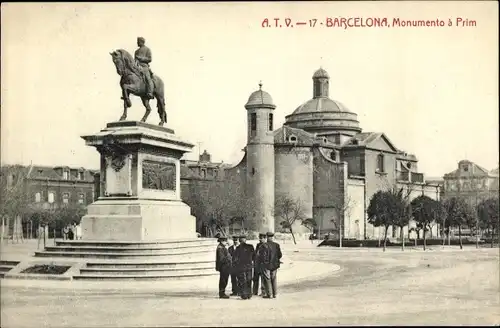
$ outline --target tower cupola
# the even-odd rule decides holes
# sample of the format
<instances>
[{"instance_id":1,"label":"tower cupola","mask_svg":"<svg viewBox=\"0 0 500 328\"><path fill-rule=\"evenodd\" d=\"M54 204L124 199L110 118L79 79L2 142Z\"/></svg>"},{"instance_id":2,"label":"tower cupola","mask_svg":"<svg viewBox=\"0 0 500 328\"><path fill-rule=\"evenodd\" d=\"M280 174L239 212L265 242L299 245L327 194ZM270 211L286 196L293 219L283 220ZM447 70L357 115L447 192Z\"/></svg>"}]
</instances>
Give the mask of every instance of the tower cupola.
<instances>
[{"instance_id":1,"label":"tower cupola","mask_svg":"<svg viewBox=\"0 0 500 328\"><path fill-rule=\"evenodd\" d=\"M319 68L314 74L312 78L313 80L313 98L329 97L329 80L330 78L328 73L323 68Z\"/></svg>"}]
</instances>

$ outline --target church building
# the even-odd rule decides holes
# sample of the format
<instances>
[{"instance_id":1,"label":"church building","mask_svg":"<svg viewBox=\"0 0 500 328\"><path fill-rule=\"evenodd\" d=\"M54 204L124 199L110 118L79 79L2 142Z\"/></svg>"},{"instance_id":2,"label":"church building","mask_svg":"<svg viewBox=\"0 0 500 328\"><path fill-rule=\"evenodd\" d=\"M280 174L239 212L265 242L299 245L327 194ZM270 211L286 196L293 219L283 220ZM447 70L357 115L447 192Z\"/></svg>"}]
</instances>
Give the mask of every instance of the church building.
<instances>
[{"instance_id":1,"label":"church building","mask_svg":"<svg viewBox=\"0 0 500 328\"><path fill-rule=\"evenodd\" d=\"M384 133L362 131L357 114L338 101L330 98L329 89L330 76L322 67L312 75L312 98L299 106L287 116L284 125L275 130L273 117L276 106L270 94L262 89L262 85L250 95L245 105L247 120L247 141L242 159L237 165L211 164L206 152L202 161L184 161L181 171L182 199L190 205L195 216L213 215L214 209L207 210L206 204L217 202L222 197L224 204L236 204L234 216L251 223L256 231L281 231L280 219L273 214L273 207L276 199L281 196L288 197L300 202L306 218L315 219L321 235L327 232L351 239L378 239L383 231L367 223L366 211L372 196L378 190L399 187L411 191L411 198L424 194L434 199L439 199L440 192L438 184L426 183L423 173L419 172L417 157L397 148ZM388 237L399 237L399 231L390 229ZM308 232L306 228L297 223L296 231ZM439 231L437 225L431 233L436 237ZM244 206L240 204L242 200L248 203Z\"/></svg>"}]
</instances>

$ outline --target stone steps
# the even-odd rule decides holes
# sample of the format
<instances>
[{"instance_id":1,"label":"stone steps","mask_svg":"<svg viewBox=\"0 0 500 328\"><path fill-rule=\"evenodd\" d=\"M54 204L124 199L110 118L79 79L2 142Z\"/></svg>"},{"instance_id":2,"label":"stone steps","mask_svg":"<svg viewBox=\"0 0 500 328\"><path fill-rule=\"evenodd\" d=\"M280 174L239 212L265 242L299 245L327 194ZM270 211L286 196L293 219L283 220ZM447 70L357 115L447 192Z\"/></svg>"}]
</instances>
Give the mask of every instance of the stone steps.
<instances>
[{"instance_id":1,"label":"stone steps","mask_svg":"<svg viewBox=\"0 0 500 328\"><path fill-rule=\"evenodd\" d=\"M72 267L64 279L87 280L140 280L181 279L217 275L215 268L215 255L217 244L216 240L205 238L194 238L189 240L145 241L103 241L81 240L56 240L56 246L46 246L43 251L36 251L34 255L36 259L33 263L39 264L44 263L61 265L68 262ZM22 264L26 266L30 264Z\"/></svg>"},{"instance_id":2,"label":"stone steps","mask_svg":"<svg viewBox=\"0 0 500 328\"><path fill-rule=\"evenodd\" d=\"M70 258L105 259L133 259L148 258L165 261L171 260L173 261L181 259L202 259L206 257L212 257L215 259L211 250L200 250L196 251L174 252L150 253L146 252L136 253L128 253L116 252L112 253L108 252L96 252L74 251L70 252L56 251L49 251L35 252L35 257L48 257L55 258L59 257Z\"/></svg>"},{"instance_id":3,"label":"stone steps","mask_svg":"<svg viewBox=\"0 0 500 328\"><path fill-rule=\"evenodd\" d=\"M17 265L19 264L19 261L12 261L0 260L0 278L2 278L6 275L4 274L8 272L12 269Z\"/></svg>"},{"instance_id":4,"label":"stone steps","mask_svg":"<svg viewBox=\"0 0 500 328\"><path fill-rule=\"evenodd\" d=\"M121 253L128 254L132 253L157 254L183 254L208 250L215 248L211 245L192 245L173 247L164 247L163 245L159 245L150 247L144 247L138 248L130 246L123 247L115 246L61 246L49 246L45 247L45 252L78 252L101 253Z\"/></svg>"},{"instance_id":5,"label":"stone steps","mask_svg":"<svg viewBox=\"0 0 500 328\"><path fill-rule=\"evenodd\" d=\"M195 274L200 275L209 275L215 273L215 264L210 266L200 267L167 268L122 268L98 268L94 267L90 268L89 267L80 269L80 276L91 275L99 275L104 276L108 275L133 276L142 275L140 276L161 275L178 274L187 275L191 275Z\"/></svg>"},{"instance_id":6,"label":"stone steps","mask_svg":"<svg viewBox=\"0 0 500 328\"><path fill-rule=\"evenodd\" d=\"M209 238L199 238L195 239L183 240L149 241L105 241L83 240L69 240L55 239L56 246L88 247L114 247L125 248L132 247L137 249L140 248L153 248L157 247L168 248L179 248L193 246L212 246L215 248L217 244L216 240Z\"/></svg>"},{"instance_id":7,"label":"stone steps","mask_svg":"<svg viewBox=\"0 0 500 328\"><path fill-rule=\"evenodd\" d=\"M145 280L184 279L191 279L196 278L213 276L219 274L214 269L212 273L183 273L185 272L162 274L153 274L149 275L145 274L131 275L107 274L109 275L101 274L83 274L77 275L72 278L75 280L121 280Z\"/></svg>"},{"instance_id":8,"label":"stone steps","mask_svg":"<svg viewBox=\"0 0 500 328\"><path fill-rule=\"evenodd\" d=\"M208 266L215 267L215 258L211 261L188 261L166 262L157 262L123 261L113 260L109 261L89 262L86 264L86 268L95 268L114 269L118 268L129 269L136 269L149 268L153 269L156 268L161 269L186 268L204 268Z\"/></svg>"}]
</instances>

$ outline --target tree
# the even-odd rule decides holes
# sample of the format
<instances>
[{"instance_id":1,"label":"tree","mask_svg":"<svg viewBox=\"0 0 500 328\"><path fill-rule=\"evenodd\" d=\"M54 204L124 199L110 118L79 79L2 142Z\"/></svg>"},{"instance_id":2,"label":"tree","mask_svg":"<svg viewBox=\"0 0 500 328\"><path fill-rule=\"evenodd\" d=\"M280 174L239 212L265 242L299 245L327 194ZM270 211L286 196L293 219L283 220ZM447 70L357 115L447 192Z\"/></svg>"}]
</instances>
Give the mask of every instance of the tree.
<instances>
[{"instance_id":1,"label":"tree","mask_svg":"<svg viewBox=\"0 0 500 328\"><path fill-rule=\"evenodd\" d=\"M491 247L493 248L494 243L495 229L497 234L499 234L500 223L499 216L499 199L495 197L496 198L490 198L482 201L478 204L477 211L478 218L482 228L487 229L491 231Z\"/></svg>"},{"instance_id":2,"label":"tree","mask_svg":"<svg viewBox=\"0 0 500 328\"><path fill-rule=\"evenodd\" d=\"M404 188L391 188L390 192L393 198L395 212L393 218L393 225L400 228L400 233L402 241L402 249L404 252L405 244L404 231L404 227L408 225L411 218L411 203L409 202L409 198L411 194L411 190L409 187L405 192Z\"/></svg>"},{"instance_id":3,"label":"tree","mask_svg":"<svg viewBox=\"0 0 500 328\"><path fill-rule=\"evenodd\" d=\"M0 168L0 193L1 197L0 206L0 216L2 219L2 242L3 240L5 223L7 226L7 232L9 233L11 223L18 214L22 218L25 216L29 208L29 199L26 184L25 182L26 170L22 165L7 165Z\"/></svg>"},{"instance_id":4,"label":"tree","mask_svg":"<svg viewBox=\"0 0 500 328\"><path fill-rule=\"evenodd\" d=\"M223 181L217 180L200 181L199 183L190 185L190 197L185 201L192 209L193 213L209 230L208 235L213 236L217 234L226 236L229 225L239 222L248 229L253 229L253 221L247 222L246 219L250 210L250 202L245 195L243 190L238 182L228 179Z\"/></svg>"},{"instance_id":5,"label":"tree","mask_svg":"<svg viewBox=\"0 0 500 328\"><path fill-rule=\"evenodd\" d=\"M374 194L370 200L370 203L367 210L368 220L369 223L376 227L384 227L384 238L383 251L385 252L386 248L388 228L393 225L399 224L400 217L406 215L405 210L406 205L398 198L398 194L390 190L386 191L379 190Z\"/></svg>"},{"instance_id":6,"label":"tree","mask_svg":"<svg viewBox=\"0 0 500 328\"><path fill-rule=\"evenodd\" d=\"M442 235L442 244L444 247L446 240L446 236L449 235L450 230L449 227L448 222L449 224L448 215L444 203L442 200L438 200L436 206L436 221L439 222L440 226L440 230Z\"/></svg>"},{"instance_id":7,"label":"tree","mask_svg":"<svg viewBox=\"0 0 500 328\"><path fill-rule=\"evenodd\" d=\"M317 223L314 219L310 218L308 218L302 221L302 225L304 226L312 232L313 232L316 227L317 227Z\"/></svg>"},{"instance_id":8,"label":"tree","mask_svg":"<svg viewBox=\"0 0 500 328\"><path fill-rule=\"evenodd\" d=\"M292 236L295 245L296 242L293 230L293 225L299 220L303 222L307 219L305 215L304 207L300 199L296 199L292 197L287 194L279 194L275 199L274 213L275 217L279 217L281 219L280 224L284 229L288 229Z\"/></svg>"},{"instance_id":9,"label":"tree","mask_svg":"<svg viewBox=\"0 0 500 328\"><path fill-rule=\"evenodd\" d=\"M435 222L439 213L439 203L435 200L425 195L421 195L412 200L411 205L412 211L412 215L417 224L423 231L423 240L424 238L423 248L425 251L426 247L426 232L431 229L433 221Z\"/></svg>"},{"instance_id":10,"label":"tree","mask_svg":"<svg viewBox=\"0 0 500 328\"><path fill-rule=\"evenodd\" d=\"M449 228L453 227L457 227L459 232L459 237L460 249L463 249L462 241L461 237L462 225L469 221L474 215L472 208L463 198L459 197L452 197L445 200L444 205L445 209Z\"/></svg>"}]
</instances>

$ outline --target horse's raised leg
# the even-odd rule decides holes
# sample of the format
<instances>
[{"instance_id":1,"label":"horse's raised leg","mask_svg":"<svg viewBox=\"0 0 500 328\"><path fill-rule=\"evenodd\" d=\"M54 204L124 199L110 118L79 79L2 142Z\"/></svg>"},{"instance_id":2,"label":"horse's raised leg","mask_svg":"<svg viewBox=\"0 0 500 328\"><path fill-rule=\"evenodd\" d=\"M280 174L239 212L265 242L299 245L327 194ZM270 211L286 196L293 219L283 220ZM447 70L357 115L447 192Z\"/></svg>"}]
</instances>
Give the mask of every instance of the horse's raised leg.
<instances>
[{"instance_id":1,"label":"horse's raised leg","mask_svg":"<svg viewBox=\"0 0 500 328\"><path fill-rule=\"evenodd\" d=\"M151 111L151 108L149 104L149 99L148 99L145 97L141 97L142 102L144 106L146 109L146 111L141 121L144 122L146 121Z\"/></svg>"}]
</instances>

